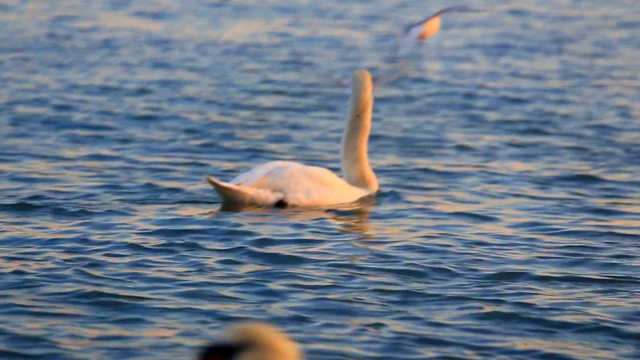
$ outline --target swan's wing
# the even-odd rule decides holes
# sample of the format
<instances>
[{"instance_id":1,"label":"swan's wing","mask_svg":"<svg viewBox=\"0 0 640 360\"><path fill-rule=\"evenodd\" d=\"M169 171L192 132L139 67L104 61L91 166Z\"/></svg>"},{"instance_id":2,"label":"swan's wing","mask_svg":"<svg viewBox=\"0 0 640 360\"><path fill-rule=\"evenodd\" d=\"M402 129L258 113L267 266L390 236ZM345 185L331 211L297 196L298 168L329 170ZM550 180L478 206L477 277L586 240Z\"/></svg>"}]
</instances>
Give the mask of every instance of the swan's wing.
<instances>
[{"instance_id":1,"label":"swan's wing","mask_svg":"<svg viewBox=\"0 0 640 360\"><path fill-rule=\"evenodd\" d=\"M258 190L281 195L276 201L282 200L291 205L304 206L311 206L328 205L352 202L369 194L366 190L355 187L349 184L329 169L292 162L274 162L260 166L255 169L254 175L260 174L260 177L254 176L250 180L243 183L242 188L247 187Z\"/></svg>"},{"instance_id":2,"label":"swan's wing","mask_svg":"<svg viewBox=\"0 0 640 360\"><path fill-rule=\"evenodd\" d=\"M287 204L298 206L315 206L332 205L355 202L361 198L370 194L367 190L352 186L329 169L285 161L276 161L257 166L248 172L237 177L230 182L223 182L212 177L207 177L207 181L214 187L226 204L245 204L270 206L282 201Z\"/></svg>"},{"instance_id":3,"label":"swan's wing","mask_svg":"<svg viewBox=\"0 0 640 360\"><path fill-rule=\"evenodd\" d=\"M341 186L345 181L328 169L324 168L293 163L274 167L269 171L260 179L252 185L259 188L292 193L300 192L310 188L320 189L335 188Z\"/></svg>"},{"instance_id":4,"label":"swan's wing","mask_svg":"<svg viewBox=\"0 0 640 360\"><path fill-rule=\"evenodd\" d=\"M245 173L238 176L230 181L231 185L232 184L243 186L253 186L263 178L267 174L274 169L280 167L288 167L305 166L299 163L288 161L273 161L255 167L249 171Z\"/></svg>"}]
</instances>

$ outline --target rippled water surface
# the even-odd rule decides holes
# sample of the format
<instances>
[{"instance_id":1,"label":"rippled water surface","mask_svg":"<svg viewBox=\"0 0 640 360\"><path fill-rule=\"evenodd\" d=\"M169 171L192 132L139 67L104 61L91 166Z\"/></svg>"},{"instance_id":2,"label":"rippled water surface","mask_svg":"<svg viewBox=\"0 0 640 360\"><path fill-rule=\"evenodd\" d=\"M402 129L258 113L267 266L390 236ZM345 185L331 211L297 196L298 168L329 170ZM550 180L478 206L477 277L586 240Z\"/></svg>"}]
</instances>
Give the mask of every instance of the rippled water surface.
<instances>
[{"instance_id":1,"label":"rippled water surface","mask_svg":"<svg viewBox=\"0 0 640 360\"><path fill-rule=\"evenodd\" d=\"M377 88L370 153L383 190L375 202L356 209L266 209L241 212L217 212L220 200L202 179L207 174L228 179L268 159L298 160L339 170L338 147L346 115L347 89L342 83L360 66L381 74L400 28L452 3L441 1L169 1L56 1L0 0L0 359L189 359L204 342L238 319L261 319L281 326L304 346L308 359L638 359L640 355L640 1L475 1L473 5L493 10L485 13L451 14L443 19L444 30L412 55L407 76Z\"/></svg>"}]
</instances>

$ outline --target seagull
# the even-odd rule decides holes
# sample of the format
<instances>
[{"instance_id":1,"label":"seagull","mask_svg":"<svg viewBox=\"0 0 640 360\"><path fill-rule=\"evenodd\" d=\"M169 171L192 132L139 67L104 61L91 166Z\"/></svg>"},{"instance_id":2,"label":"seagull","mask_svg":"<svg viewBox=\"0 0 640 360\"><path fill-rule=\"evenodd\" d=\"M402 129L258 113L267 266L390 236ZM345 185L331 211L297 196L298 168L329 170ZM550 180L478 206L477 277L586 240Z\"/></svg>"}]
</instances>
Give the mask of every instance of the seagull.
<instances>
[{"instance_id":1,"label":"seagull","mask_svg":"<svg viewBox=\"0 0 640 360\"><path fill-rule=\"evenodd\" d=\"M379 76L375 84L378 86L392 82L406 75L410 68L408 60L409 56L417 46L423 44L425 40L435 35L440 32L442 22L441 18L443 14L457 12L461 13L478 12L483 12L487 10L466 6L452 6L440 10L432 15L405 27L399 38L396 51L390 62L396 69L391 71L387 71L383 74Z\"/></svg>"},{"instance_id":2,"label":"seagull","mask_svg":"<svg viewBox=\"0 0 640 360\"><path fill-rule=\"evenodd\" d=\"M403 38L409 40L424 40L438 33L441 28L441 16L447 13L454 12L482 12L486 10L465 6L452 6L440 10L434 14L418 22L406 26L403 34Z\"/></svg>"}]
</instances>

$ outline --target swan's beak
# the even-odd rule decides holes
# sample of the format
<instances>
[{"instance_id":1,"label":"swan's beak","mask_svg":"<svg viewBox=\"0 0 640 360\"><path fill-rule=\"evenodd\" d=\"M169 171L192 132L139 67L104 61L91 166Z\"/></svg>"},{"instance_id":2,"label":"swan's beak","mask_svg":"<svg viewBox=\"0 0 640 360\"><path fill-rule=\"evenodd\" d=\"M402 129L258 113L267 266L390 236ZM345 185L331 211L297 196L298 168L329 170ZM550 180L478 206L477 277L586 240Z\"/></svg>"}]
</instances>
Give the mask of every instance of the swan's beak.
<instances>
[{"instance_id":1,"label":"swan's beak","mask_svg":"<svg viewBox=\"0 0 640 360\"><path fill-rule=\"evenodd\" d=\"M198 357L198 360L233 360L238 359L240 354L247 350L249 346L245 344L229 343L215 343L208 346L202 351Z\"/></svg>"}]
</instances>

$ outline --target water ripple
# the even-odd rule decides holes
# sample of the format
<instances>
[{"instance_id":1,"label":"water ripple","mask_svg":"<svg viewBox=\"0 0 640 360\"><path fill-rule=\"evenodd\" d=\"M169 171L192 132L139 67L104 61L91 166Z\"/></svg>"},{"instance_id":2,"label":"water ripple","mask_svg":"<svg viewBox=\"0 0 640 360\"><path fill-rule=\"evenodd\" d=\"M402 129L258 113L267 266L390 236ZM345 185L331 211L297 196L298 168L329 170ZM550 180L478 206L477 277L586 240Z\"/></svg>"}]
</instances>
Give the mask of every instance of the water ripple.
<instances>
[{"instance_id":1,"label":"water ripple","mask_svg":"<svg viewBox=\"0 0 640 360\"><path fill-rule=\"evenodd\" d=\"M415 4L375 1L365 4L338 2L99 1L81 5L67 0L54 2L11 1L0 4L0 224L0 359L131 359L192 358L197 349L231 322L256 318L282 326L302 343L310 359L637 359L640 325L640 170L639 83L638 4L628 1L623 5L581 0L570 4L526 1L492 5L488 13L447 17L443 31L419 49L407 77L376 89L375 117L369 150L383 190L374 202L336 209L252 209L246 212L219 211L219 200L202 179L207 173L228 179L264 160L299 160L339 170L338 149L346 115L345 89L335 85L357 67L368 66L377 77L398 30L417 14Z\"/></svg>"}]
</instances>

